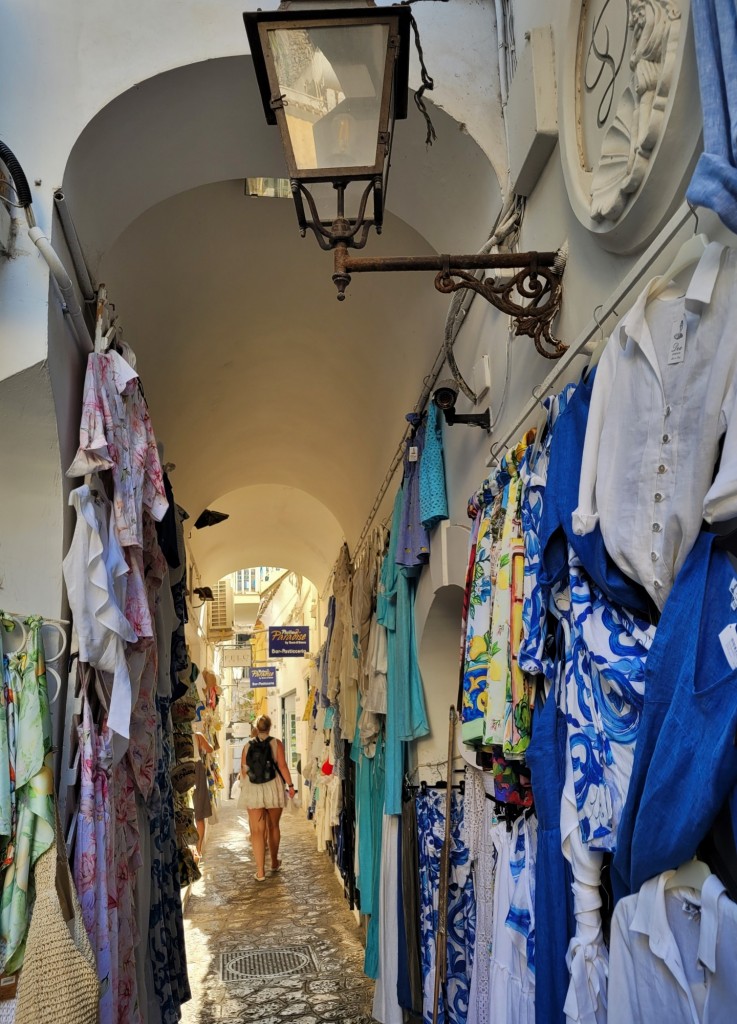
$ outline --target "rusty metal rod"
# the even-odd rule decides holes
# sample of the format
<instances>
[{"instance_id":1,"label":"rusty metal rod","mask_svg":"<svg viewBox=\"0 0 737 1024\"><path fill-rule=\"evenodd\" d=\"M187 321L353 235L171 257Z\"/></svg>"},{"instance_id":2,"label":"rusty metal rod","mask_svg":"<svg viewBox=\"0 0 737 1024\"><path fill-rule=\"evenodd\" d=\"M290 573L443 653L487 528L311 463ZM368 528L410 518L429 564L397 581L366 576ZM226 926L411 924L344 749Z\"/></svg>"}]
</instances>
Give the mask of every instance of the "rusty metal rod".
<instances>
[{"instance_id":1,"label":"rusty metal rod","mask_svg":"<svg viewBox=\"0 0 737 1024\"><path fill-rule=\"evenodd\" d=\"M550 267L555 264L557 252L527 252L457 255L438 255L403 257L356 257L340 254L336 247L336 269L349 274L364 272L426 271L461 270L524 268L536 264L543 267Z\"/></svg>"}]
</instances>

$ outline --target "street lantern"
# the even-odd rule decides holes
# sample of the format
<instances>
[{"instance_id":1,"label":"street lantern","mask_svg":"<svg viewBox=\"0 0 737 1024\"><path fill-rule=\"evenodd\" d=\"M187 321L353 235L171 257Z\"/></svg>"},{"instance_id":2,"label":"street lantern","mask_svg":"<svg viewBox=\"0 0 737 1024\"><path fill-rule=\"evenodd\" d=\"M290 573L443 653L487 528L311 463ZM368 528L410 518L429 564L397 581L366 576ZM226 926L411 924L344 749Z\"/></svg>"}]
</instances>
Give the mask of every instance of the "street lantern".
<instances>
[{"instance_id":1,"label":"street lantern","mask_svg":"<svg viewBox=\"0 0 737 1024\"><path fill-rule=\"evenodd\" d=\"M324 249L330 250L341 240L354 249L364 247L371 227L380 232L383 224L384 200L395 118L407 118L407 104L411 14L408 7L347 6L345 0L338 0L342 9L306 9L304 1L285 5L275 12L245 13L244 17L267 122L279 126L301 232L311 229ZM332 195L333 210L326 209Z\"/></svg>"},{"instance_id":2,"label":"street lantern","mask_svg":"<svg viewBox=\"0 0 737 1024\"><path fill-rule=\"evenodd\" d=\"M380 258L351 256L348 251L365 247L371 228L381 233L395 122L407 116L411 13L409 6L397 5L377 8L373 0L284 0L277 11L243 14L267 122L279 126L301 235L311 229L323 249L334 251L334 281L341 301L354 272L436 270L436 288L444 294L469 287L514 319L517 333L532 336L539 352L552 359L561 356L567 347L552 337L550 329L562 298L561 276L566 262L564 252L505 253L452 256ZM481 270L505 268L518 271L509 277L484 279Z\"/></svg>"}]
</instances>

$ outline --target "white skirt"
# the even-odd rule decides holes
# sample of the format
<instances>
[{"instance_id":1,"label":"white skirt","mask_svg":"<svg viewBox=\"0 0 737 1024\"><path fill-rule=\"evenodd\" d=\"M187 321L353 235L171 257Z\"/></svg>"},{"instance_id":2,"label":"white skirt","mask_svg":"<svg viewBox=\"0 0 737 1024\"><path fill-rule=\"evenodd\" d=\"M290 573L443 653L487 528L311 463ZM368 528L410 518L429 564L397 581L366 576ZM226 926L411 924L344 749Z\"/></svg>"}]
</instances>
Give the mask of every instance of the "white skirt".
<instances>
[{"instance_id":1,"label":"white skirt","mask_svg":"<svg viewBox=\"0 0 737 1024\"><path fill-rule=\"evenodd\" d=\"M247 775L241 777L241 787L237 805L239 809L282 808L286 807L286 795L283 781L278 775L271 781L259 784L251 782Z\"/></svg>"}]
</instances>

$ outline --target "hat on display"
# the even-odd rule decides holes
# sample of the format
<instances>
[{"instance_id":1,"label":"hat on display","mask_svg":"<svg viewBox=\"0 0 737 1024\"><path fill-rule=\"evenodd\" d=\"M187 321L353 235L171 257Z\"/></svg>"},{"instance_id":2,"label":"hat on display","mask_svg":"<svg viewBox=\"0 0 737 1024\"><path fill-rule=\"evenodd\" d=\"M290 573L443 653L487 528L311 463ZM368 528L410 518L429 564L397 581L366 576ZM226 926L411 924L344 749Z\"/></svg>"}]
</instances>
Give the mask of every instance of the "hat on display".
<instances>
[{"instance_id":1,"label":"hat on display","mask_svg":"<svg viewBox=\"0 0 737 1024\"><path fill-rule=\"evenodd\" d=\"M194 761L187 761L176 765L171 772L171 779L173 788L179 793L184 793L193 788L196 783L196 766Z\"/></svg>"}]
</instances>

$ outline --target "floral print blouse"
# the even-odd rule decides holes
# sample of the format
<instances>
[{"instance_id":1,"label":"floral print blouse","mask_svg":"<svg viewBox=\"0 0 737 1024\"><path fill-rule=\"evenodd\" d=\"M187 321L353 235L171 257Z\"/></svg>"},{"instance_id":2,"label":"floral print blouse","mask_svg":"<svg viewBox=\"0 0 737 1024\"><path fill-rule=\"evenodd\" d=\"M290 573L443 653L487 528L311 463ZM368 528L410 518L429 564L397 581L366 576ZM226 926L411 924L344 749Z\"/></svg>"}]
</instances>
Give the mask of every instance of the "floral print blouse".
<instances>
[{"instance_id":1,"label":"floral print blouse","mask_svg":"<svg viewBox=\"0 0 737 1024\"><path fill-rule=\"evenodd\" d=\"M83 396L83 406L78 453L66 473L72 478L106 469L112 469L114 489L114 516L121 546L143 546L143 507L147 508L155 520L161 521L168 508L159 456L146 402L141 391L136 372L119 353L112 351L89 354Z\"/></svg>"}]
</instances>

